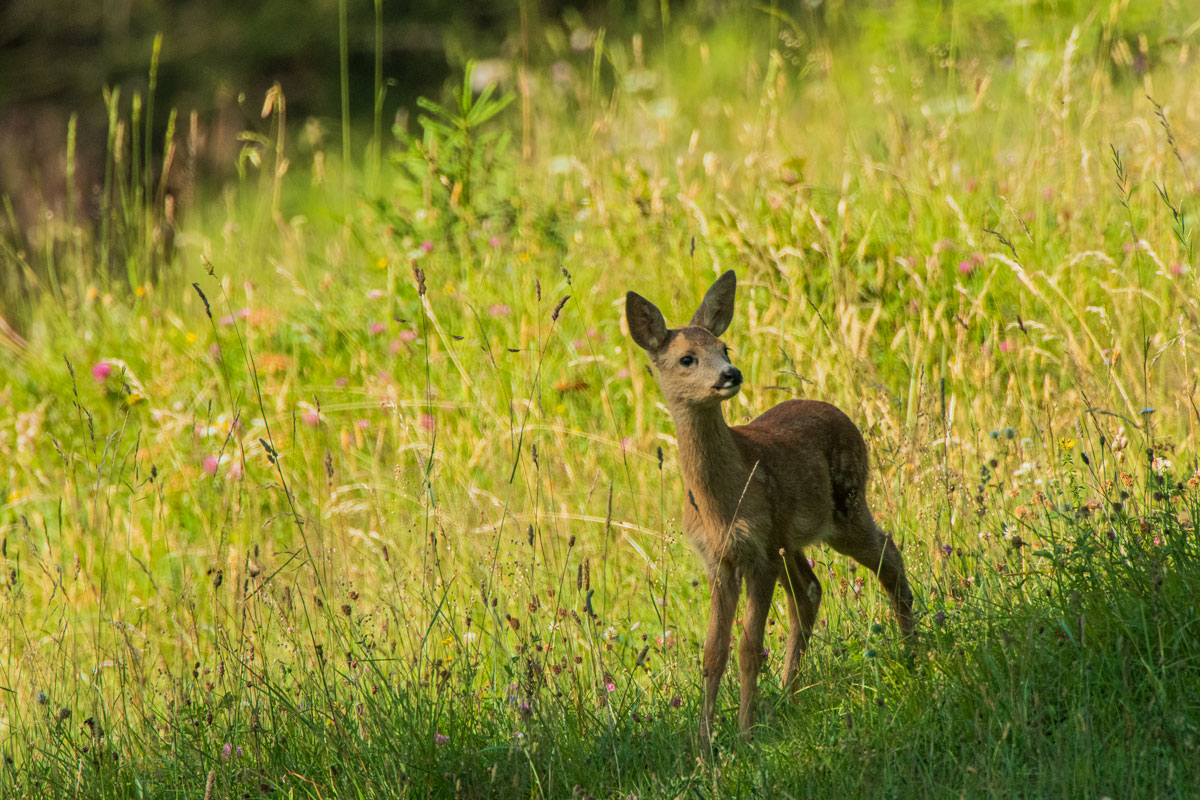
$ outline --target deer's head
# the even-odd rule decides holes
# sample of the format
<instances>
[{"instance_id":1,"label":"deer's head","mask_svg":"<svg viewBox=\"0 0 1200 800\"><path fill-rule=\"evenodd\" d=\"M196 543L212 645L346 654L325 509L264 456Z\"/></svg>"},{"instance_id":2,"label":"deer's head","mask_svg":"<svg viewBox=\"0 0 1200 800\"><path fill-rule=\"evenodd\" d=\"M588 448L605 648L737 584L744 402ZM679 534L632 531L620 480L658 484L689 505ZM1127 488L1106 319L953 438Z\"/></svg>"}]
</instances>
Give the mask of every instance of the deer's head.
<instances>
[{"instance_id":1,"label":"deer's head","mask_svg":"<svg viewBox=\"0 0 1200 800\"><path fill-rule=\"evenodd\" d=\"M677 329L667 329L663 315L655 305L634 292L628 292L626 298L626 314L632 338L650 356L659 385L670 405L692 406L717 404L736 395L742 385L742 374L730 362L728 348L719 338L728 328L732 318L736 288L735 273L731 270L726 272L710 287L688 325Z\"/></svg>"}]
</instances>

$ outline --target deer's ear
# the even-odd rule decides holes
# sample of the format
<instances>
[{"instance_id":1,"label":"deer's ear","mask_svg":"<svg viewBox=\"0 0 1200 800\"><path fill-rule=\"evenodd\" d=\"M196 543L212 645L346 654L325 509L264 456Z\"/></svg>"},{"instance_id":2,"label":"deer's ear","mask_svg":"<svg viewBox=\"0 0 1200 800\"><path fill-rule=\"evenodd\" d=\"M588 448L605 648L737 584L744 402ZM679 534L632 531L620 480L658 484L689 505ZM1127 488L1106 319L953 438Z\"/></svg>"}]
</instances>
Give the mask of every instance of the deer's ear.
<instances>
[{"instance_id":1,"label":"deer's ear","mask_svg":"<svg viewBox=\"0 0 1200 800\"><path fill-rule=\"evenodd\" d=\"M736 278L733 269L722 274L706 293L702 302L690 321L690 325L703 328L719 338L729 326L733 316L736 287Z\"/></svg>"},{"instance_id":2,"label":"deer's ear","mask_svg":"<svg viewBox=\"0 0 1200 800\"><path fill-rule=\"evenodd\" d=\"M654 304L634 292L626 292L626 315L631 336L640 347L649 352L654 353L662 346L667 337L667 329L663 315Z\"/></svg>"}]
</instances>

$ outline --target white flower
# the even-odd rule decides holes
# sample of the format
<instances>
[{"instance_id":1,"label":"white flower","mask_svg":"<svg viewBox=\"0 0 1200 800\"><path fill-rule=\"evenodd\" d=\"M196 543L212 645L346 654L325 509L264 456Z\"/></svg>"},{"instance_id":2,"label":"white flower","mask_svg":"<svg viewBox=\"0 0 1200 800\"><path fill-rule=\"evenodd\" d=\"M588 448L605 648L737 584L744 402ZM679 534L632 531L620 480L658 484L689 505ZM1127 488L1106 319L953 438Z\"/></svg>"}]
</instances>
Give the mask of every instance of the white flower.
<instances>
[{"instance_id":1,"label":"white flower","mask_svg":"<svg viewBox=\"0 0 1200 800\"><path fill-rule=\"evenodd\" d=\"M1160 457L1153 458L1151 465L1152 469L1158 474L1163 474L1170 471L1173 466L1172 462L1168 459Z\"/></svg>"},{"instance_id":2,"label":"white flower","mask_svg":"<svg viewBox=\"0 0 1200 800\"><path fill-rule=\"evenodd\" d=\"M1021 464L1012 474L1012 477L1017 478L1021 477L1031 472L1035 469L1036 465L1034 462L1026 461Z\"/></svg>"}]
</instances>

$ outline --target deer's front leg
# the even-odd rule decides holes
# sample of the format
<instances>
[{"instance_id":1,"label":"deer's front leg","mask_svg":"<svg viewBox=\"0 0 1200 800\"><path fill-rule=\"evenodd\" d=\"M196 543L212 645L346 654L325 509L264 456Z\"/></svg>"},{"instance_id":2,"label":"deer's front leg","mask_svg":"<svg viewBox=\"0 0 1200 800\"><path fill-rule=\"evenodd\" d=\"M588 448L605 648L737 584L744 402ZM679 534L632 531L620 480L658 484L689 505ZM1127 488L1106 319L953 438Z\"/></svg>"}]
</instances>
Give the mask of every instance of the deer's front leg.
<instances>
[{"instance_id":1,"label":"deer's front leg","mask_svg":"<svg viewBox=\"0 0 1200 800\"><path fill-rule=\"evenodd\" d=\"M747 600L744 628L739 650L739 659L741 692L739 710L739 729L743 738L748 738L755 719L757 690L757 682L764 658L764 639L765 625L774 591L777 575L773 570L764 568L746 572Z\"/></svg>"},{"instance_id":2,"label":"deer's front leg","mask_svg":"<svg viewBox=\"0 0 1200 800\"><path fill-rule=\"evenodd\" d=\"M736 608L739 591L739 586L735 570L727 563L719 563L710 572L710 589L711 595L709 624L704 648L702 673L704 688L700 725L701 748L708 750L711 744L711 736L717 696L721 679L725 670L728 658L732 624Z\"/></svg>"}]
</instances>

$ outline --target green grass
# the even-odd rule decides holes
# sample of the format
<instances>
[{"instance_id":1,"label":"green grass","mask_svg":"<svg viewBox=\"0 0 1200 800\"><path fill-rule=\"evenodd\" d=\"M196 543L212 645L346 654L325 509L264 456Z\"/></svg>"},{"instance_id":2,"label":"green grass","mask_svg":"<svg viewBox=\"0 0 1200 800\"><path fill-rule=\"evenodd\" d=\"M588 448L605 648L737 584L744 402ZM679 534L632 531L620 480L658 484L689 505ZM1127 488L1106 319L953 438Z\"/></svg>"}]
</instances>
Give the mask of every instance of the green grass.
<instances>
[{"instance_id":1,"label":"green grass","mask_svg":"<svg viewBox=\"0 0 1200 800\"><path fill-rule=\"evenodd\" d=\"M423 137L396 142L380 170L346 165L320 137L287 130L280 95L247 145L240 179L188 212L166 265L149 169L130 187L129 158L110 157L118 198L105 236L48 222L25 247L5 246L6 264L57 279L35 284L23 343L0 337L0 561L0 795L11 797L774 796L1194 796L1200 788L1200 652L1194 587L1200 582L1200 475L1196 472L1199 293L1194 255L1196 10L1013 8L984 25L971 5L925 20L928 3L898 3L893 16L834 17L831 41L783 18L736 17L708 31L677 19L638 43L609 34L578 54L547 34L566 66L541 69L506 109L452 98L433 109ZM748 386L726 409L739 422L792 395L835 401L865 430L874 464L871 504L904 549L920 608L920 645L906 652L876 581L826 549L811 551L826 597L796 698L781 696L782 604L770 624L763 724L750 745L736 740L734 671L724 683L715 754L698 750L699 652L709 593L682 531L672 423L621 318L624 291L637 289L682 323L716 273L736 268L741 292L729 340Z\"/></svg>"}]
</instances>

